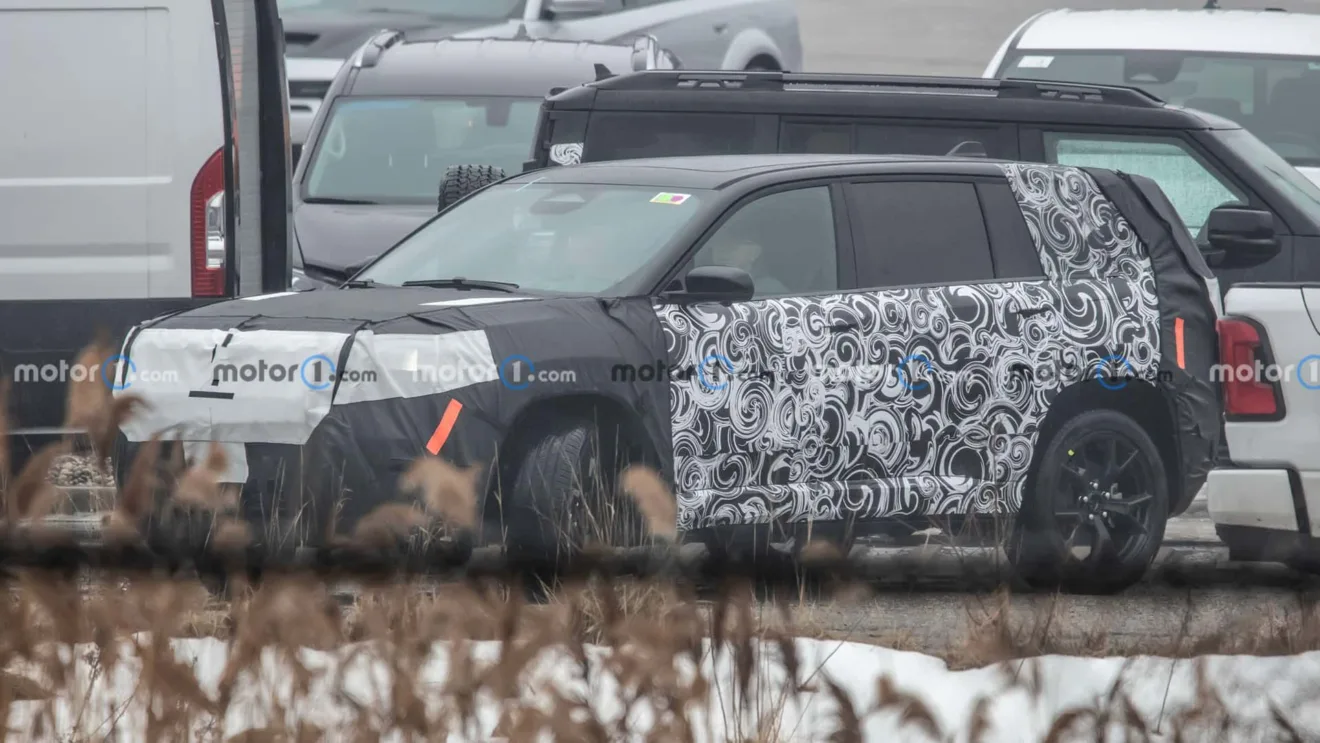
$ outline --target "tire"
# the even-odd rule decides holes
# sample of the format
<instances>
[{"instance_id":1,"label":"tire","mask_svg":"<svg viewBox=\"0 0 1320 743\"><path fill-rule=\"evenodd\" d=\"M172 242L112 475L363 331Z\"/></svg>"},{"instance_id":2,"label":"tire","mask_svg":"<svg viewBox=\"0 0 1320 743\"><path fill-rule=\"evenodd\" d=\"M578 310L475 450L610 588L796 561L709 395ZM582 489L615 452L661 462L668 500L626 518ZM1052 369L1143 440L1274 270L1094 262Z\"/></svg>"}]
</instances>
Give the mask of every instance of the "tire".
<instances>
[{"instance_id":1,"label":"tire","mask_svg":"<svg viewBox=\"0 0 1320 743\"><path fill-rule=\"evenodd\" d=\"M617 491L617 473L627 466L627 462L608 463L602 454L601 433L596 424L586 419L566 419L551 425L533 439L516 462L512 488L503 506L506 553L515 561L526 561L545 566L555 566L580 549L594 542L615 546L633 546L643 541L645 532L638 510L627 496Z\"/></svg>"},{"instance_id":2,"label":"tire","mask_svg":"<svg viewBox=\"0 0 1320 743\"><path fill-rule=\"evenodd\" d=\"M1087 410L1066 421L1042 448L1006 551L1022 581L1034 588L1059 589L1072 593L1109 594L1124 590L1144 577L1162 542L1169 512L1169 490L1164 460L1148 433L1133 418L1113 410ZM1079 559L1069 547L1068 539L1090 540L1087 556ZM1094 550L1097 533L1108 533L1111 549Z\"/></svg>"},{"instance_id":3,"label":"tire","mask_svg":"<svg viewBox=\"0 0 1320 743\"><path fill-rule=\"evenodd\" d=\"M505 178L505 171L499 167L487 165L455 165L447 168L439 186L438 203L438 210L442 211L472 192Z\"/></svg>"}]
</instances>

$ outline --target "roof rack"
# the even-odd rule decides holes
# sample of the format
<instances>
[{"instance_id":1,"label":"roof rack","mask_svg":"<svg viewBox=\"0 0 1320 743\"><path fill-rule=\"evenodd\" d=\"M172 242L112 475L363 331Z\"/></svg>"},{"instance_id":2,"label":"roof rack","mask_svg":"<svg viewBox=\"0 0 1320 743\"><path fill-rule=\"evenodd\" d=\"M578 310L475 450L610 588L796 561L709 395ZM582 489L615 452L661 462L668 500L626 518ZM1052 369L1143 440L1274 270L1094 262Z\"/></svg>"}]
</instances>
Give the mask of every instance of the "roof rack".
<instances>
[{"instance_id":1,"label":"roof rack","mask_svg":"<svg viewBox=\"0 0 1320 743\"><path fill-rule=\"evenodd\" d=\"M1150 108L1163 107L1162 100L1139 88L1033 80L1014 78L1003 79L871 74L758 72L704 72L654 70L622 75L593 83L599 89L614 90L718 89L723 90L770 91L807 90L845 92L941 93L1007 98L1068 100Z\"/></svg>"},{"instance_id":2,"label":"roof rack","mask_svg":"<svg viewBox=\"0 0 1320 743\"><path fill-rule=\"evenodd\" d=\"M371 68L377 64L383 51L403 40L404 32L396 30L381 29L359 49L353 63L356 68Z\"/></svg>"}]
</instances>

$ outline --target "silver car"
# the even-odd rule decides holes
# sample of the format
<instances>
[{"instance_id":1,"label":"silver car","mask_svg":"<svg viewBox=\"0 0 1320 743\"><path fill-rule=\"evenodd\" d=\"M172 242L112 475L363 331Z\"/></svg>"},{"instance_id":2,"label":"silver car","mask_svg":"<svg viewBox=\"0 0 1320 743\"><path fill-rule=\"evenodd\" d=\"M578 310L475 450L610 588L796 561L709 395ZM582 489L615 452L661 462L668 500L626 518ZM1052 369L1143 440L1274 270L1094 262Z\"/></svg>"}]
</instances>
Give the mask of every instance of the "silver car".
<instances>
[{"instance_id":1,"label":"silver car","mask_svg":"<svg viewBox=\"0 0 1320 743\"><path fill-rule=\"evenodd\" d=\"M313 116L343 61L380 29L481 38L526 36L531 38L624 43L639 35L652 35L688 69L759 69L801 71L803 58L795 0L480 0L278 0L285 31L291 135L296 153L300 151Z\"/></svg>"}]
</instances>

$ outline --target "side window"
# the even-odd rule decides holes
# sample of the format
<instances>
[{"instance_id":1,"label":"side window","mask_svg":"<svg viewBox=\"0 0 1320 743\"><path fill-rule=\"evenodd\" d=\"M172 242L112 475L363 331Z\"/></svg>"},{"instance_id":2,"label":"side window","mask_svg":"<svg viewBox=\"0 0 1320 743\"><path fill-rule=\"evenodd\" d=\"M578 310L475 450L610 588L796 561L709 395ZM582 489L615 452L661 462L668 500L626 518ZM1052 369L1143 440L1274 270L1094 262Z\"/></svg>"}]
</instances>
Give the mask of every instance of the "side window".
<instances>
[{"instance_id":1,"label":"side window","mask_svg":"<svg viewBox=\"0 0 1320 743\"><path fill-rule=\"evenodd\" d=\"M1247 204L1247 199L1217 174L1181 140L1164 137L1120 136L1076 133L1046 132L1044 136L1045 161L1065 165L1107 168L1146 176L1154 180L1167 195L1192 236L1199 236L1211 210L1225 204Z\"/></svg>"},{"instance_id":2,"label":"side window","mask_svg":"<svg viewBox=\"0 0 1320 743\"><path fill-rule=\"evenodd\" d=\"M624 9L626 4L624 0L601 0L601 6L599 10L572 12L563 12L557 13L554 20L561 21L569 21L607 15L619 12Z\"/></svg>"},{"instance_id":3,"label":"side window","mask_svg":"<svg viewBox=\"0 0 1320 743\"><path fill-rule=\"evenodd\" d=\"M983 211L992 254L995 276L1001 279L1042 278L1044 274L1038 250L1028 228L1020 206L1008 183L977 183L976 187Z\"/></svg>"},{"instance_id":4,"label":"side window","mask_svg":"<svg viewBox=\"0 0 1320 743\"><path fill-rule=\"evenodd\" d=\"M790 122L784 122L781 129L780 151L784 153L801 154L852 154L853 125L849 124Z\"/></svg>"},{"instance_id":5,"label":"side window","mask_svg":"<svg viewBox=\"0 0 1320 743\"><path fill-rule=\"evenodd\" d=\"M756 298L829 292L838 289L837 249L832 202L828 187L817 186L774 193L757 199L738 208L710 237L693 259L693 266L721 265L742 268L753 277Z\"/></svg>"},{"instance_id":6,"label":"side window","mask_svg":"<svg viewBox=\"0 0 1320 743\"><path fill-rule=\"evenodd\" d=\"M586 132L584 162L635 158L735 154L752 154L755 142L756 121L753 115L670 113L629 113L595 112L591 116Z\"/></svg>"},{"instance_id":7,"label":"side window","mask_svg":"<svg viewBox=\"0 0 1320 743\"><path fill-rule=\"evenodd\" d=\"M918 126L907 126L883 124L858 124L856 152L864 154L903 154L943 156L964 143L979 144L989 158L1015 158L1016 154L998 130L978 127L959 127L923 124Z\"/></svg>"},{"instance_id":8,"label":"side window","mask_svg":"<svg viewBox=\"0 0 1320 743\"><path fill-rule=\"evenodd\" d=\"M1000 131L981 127L959 127L924 124L920 126L860 122L854 123L798 121L784 121L781 129L780 151L785 153L830 154L898 154L943 156L964 143L980 144L988 157L1015 158L1016 152Z\"/></svg>"},{"instance_id":9,"label":"side window","mask_svg":"<svg viewBox=\"0 0 1320 743\"><path fill-rule=\"evenodd\" d=\"M848 202L857 254L859 286L878 287L982 281L994 278L990 246L975 186L970 183L917 181L858 183L849 186Z\"/></svg>"}]
</instances>

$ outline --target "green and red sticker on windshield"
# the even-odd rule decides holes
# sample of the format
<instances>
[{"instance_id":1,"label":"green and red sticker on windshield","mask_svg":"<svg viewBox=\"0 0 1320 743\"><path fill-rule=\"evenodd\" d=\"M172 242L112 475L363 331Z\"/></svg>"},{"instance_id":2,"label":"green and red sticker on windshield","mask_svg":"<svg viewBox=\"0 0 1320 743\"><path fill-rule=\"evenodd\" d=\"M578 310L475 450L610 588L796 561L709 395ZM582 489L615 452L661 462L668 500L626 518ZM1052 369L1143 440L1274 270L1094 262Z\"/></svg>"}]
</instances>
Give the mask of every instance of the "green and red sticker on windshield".
<instances>
[{"instance_id":1,"label":"green and red sticker on windshield","mask_svg":"<svg viewBox=\"0 0 1320 743\"><path fill-rule=\"evenodd\" d=\"M691 196L688 194L661 192L651 199L651 203L656 203L676 205L684 203Z\"/></svg>"}]
</instances>

